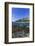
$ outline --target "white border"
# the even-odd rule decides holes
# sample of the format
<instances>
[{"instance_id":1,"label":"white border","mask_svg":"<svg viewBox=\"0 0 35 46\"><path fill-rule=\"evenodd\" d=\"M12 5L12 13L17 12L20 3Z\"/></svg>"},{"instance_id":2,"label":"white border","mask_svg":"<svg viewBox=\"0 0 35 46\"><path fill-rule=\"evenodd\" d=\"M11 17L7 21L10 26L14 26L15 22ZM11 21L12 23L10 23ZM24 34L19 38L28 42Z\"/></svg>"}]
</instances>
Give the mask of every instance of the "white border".
<instances>
[{"instance_id":1,"label":"white border","mask_svg":"<svg viewBox=\"0 0 35 46\"><path fill-rule=\"evenodd\" d=\"M33 36L32 38L33 34L33 8L32 10L33 6L31 5L21 5L9 4L9 42L14 42L25 41L32 41L33 39L32 40ZM12 7L19 8L29 8L30 10L30 15L29 13L30 17L30 34L28 39L28 37L24 38L13 38L12 40Z\"/></svg>"}]
</instances>

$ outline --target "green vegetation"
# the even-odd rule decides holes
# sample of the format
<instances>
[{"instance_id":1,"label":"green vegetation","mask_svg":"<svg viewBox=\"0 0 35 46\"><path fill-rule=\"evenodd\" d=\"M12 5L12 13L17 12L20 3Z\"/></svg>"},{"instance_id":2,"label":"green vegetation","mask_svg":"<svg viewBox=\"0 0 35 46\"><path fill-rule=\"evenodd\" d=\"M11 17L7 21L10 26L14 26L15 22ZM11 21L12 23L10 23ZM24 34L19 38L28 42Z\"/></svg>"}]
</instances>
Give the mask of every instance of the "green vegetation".
<instances>
[{"instance_id":1,"label":"green vegetation","mask_svg":"<svg viewBox=\"0 0 35 46\"><path fill-rule=\"evenodd\" d=\"M22 31L29 32L29 27L25 26L27 25L19 26L18 24L18 26L14 24L13 26L12 24L12 32ZM15 22L28 22L29 24L29 18L26 18L18 20ZM29 26L29 25L28 24L28 26Z\"/></svg>"},{"instance_id":2,"label":"green vegetation","mask_svg":"<svg viewBox=\"0 0 35 46\"><path fill-rule=\"evenodd\" d=\"M29 18L23 18L25 19L20 19L15 22L29 22Z\"/></svg>"},{"instance_id":3,"label":"green vegetation","mask_svg":"<svg viewBox=\"0 0 35 46\"><path fill-rule=\"evenodd\" d=\"M13 32L21 31L26 30L24 31L29 31L29 27L23 26L14 26L12 30L13 30Z\"/></svg>"}]
</instances>

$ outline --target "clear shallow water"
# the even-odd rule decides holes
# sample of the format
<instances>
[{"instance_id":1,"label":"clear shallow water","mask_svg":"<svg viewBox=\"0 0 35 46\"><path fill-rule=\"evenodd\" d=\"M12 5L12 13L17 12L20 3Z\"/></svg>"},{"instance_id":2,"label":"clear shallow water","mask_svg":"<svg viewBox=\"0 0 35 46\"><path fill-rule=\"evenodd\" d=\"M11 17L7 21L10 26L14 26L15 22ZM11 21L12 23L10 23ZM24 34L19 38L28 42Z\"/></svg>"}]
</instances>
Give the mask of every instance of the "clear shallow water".
<instances>
[{"instance_id":1,"label":"clear shallow water","mask_svg":"<svg viewBox=\"0 0 35 46\"><path fill-rule=\"evenodd\" d=\"M25 33L23 30L22 32L20 31L18 32L16 32L12 34L12 37L15 38L25 37L29 37L29 33Z\"/></svg>"},{"instance_id":2,"label":"clear shallow water","mask_svg":"<svg viewBox=\"0 0 35 46\"><path fill-rule=\"evenodd\" d=\"M29 30L30 29L27 30L19 30L21 31L18 31L16 30L17 31L12 33L12 38L21 38L19 37L23 38L21 37L25 38L23 37L29 37ZM18 27L21 28L19 27L24 27L25 28L26 27L26 29L27 29L27 27L29 28L29 24L30 23L19 23L13 22L12 25L13 23L13 27L14 31L13 29L14 32L17 26Z\"/></svg>"}]
</instances>

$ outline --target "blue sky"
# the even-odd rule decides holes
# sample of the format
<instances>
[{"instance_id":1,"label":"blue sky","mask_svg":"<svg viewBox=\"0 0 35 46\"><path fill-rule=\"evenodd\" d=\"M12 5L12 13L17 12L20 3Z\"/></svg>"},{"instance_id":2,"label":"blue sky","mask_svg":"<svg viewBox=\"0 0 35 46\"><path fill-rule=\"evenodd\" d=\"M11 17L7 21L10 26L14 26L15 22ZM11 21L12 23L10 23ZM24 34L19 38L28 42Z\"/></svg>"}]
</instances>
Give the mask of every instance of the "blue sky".
<instances>
[{"instance_id":1,"label":"blue sky","mask_svg":"<svg viewBox=\"0 0 35 46\"><path fill-rule=\"evenodd\" d=\"M12 8L12 20L13 22L20 19L25 18L29 16L29 8Z\"/></svg>"}]
</instances>

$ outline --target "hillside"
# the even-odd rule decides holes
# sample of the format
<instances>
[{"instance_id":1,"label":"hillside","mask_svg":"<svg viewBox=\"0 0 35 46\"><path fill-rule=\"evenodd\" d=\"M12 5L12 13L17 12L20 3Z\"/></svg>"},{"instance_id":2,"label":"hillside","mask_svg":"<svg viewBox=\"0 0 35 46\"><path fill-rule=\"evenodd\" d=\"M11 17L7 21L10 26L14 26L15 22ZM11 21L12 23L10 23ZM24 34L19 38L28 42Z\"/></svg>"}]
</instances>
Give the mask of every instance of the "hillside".
<instances>
[{"instance_id":1,"label":"hillside","mask_svg":"<svg viewBox=\"0 0 35 46\"><path fill-rule=\"evenodd\" d=\"M29 18L23 18L16 21L17 22L29 22Z\"/></svg>"}]
</instances>

